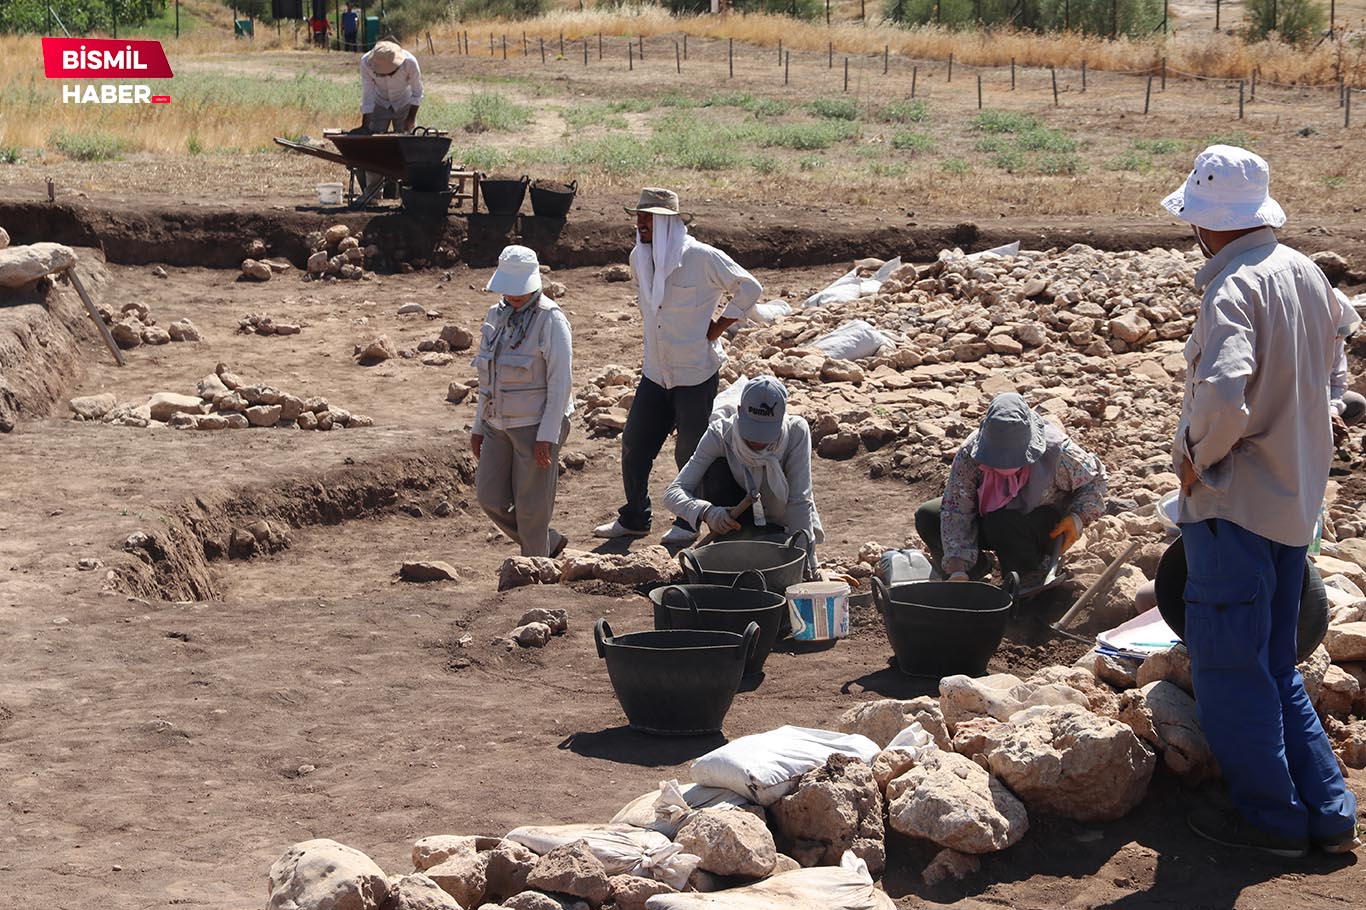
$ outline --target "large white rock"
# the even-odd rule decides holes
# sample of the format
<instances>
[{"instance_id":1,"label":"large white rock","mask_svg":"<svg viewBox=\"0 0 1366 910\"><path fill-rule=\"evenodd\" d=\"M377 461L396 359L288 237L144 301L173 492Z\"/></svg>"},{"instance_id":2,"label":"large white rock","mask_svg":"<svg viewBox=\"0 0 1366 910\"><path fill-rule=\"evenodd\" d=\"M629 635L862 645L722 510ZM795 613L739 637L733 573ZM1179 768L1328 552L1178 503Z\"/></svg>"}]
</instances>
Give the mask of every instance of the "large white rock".
<instances>
[{"instance_id":1,"label":"large white rock","mask_svg":"<svg viewBox=\"0 0 1366 910\"><path fill-rule=\"evenodd\" d=\"M888 785L889 823L893 829L905 835L926 839L960 852L978 854L1002 850L1018 842L1028 830L1029 823L1025 806L1004 785L971 759L952 753L934 750L906 773Z\"/></svg>"},{"instance_id":2,"label":"large white rock","mask_svg":"<svg viewBox=\"0 0 1366 910\"><path fill-rule=\"evenodd\" d=\"M1024 709L1039 706L1075 705L1088 709L1091 703L1086 694L1066 684L1047 681L1036 677L1027 682L1011 674L996 674L978 678L959 675L945 677L940 682L940 707L949 730L955 730L958 723L976 717L990 717L1004 721Z\"/></svg>"},{"instance_id":3,"label":"large white rock","mask_svg":"<svg viewBox=\"0 0 1366 910\"><path fill-rule=\"evenodd\" d=\"M390 880L390 891L388 899L382 910L464 910L456 900L440 888L435 881L423 874L417 873L396 877Z\"/></svg>"},{"instance_id":4,"label":"large white rock","mask_svg":"<svg viewBox=\"0 0 1366 910\"><path fill-rule=\"evenodd\" d=\"M777 853L773 835L759 817L742 809L702 809L690 815L674 839L685 851L700 858L700 868L718 875L757 878L770 874L776 863Z\"/></svg>"},{"instance_id":5,"label":"large white rock","mask_svg":"<svg viewBox=\"0 0 1366 910\"><path fill-rule=\"evenodd\" d=\"M1218 764L1198 721L1195 700L1175 683L1164 681L1154 681L1141 688L1127 691L1122 695L1119 719L1130 726L1137 735L1161 753L1164 763L1169 769L1193 784L1218 775Z\"/></svg>"},{"instance_id":6,"label":"large white rock","mask_svg":"<svg viewBox=\"0 0 1366 910\"><path fill-rule=\"evenodd\" d=\"M77 418L83 420L97 420L113 409L116 403L116 396L112 393L103 393L95 395L74 398L69 401L69 405Z\"/></svg>"},{"instance_id":7,"label":"large white rock","mask_svg":"<svg viewBox=\"0 0 1366 910\"><path fill-rule=\"evenodd\" d=\"M293 845L272 866L269 873L270 895L266 910L376 910L386 899L388 892L387 880L382 870L364 853L329 839L316 839Z\"/></svg>"},{"instance_id":8,"label":"large white rock","mask_svg":"<svg viewBox=\"0 0 1366 910\"><path fill-rule=\"evenodd\" d=\"M1350 662L1366 660L1366 622L1359 621L1330 626L1325 637L1324 644L1333 662Z\"/></svg>"},{"instance_id":9,"label":"large white rock","mask_svg":"<svg viewBox=\"0 0 1366 910\"><path fill-rule=\"evenodd\" d=\"M199 397L169 392L160 392L151 396L146 405L150 412L151 419L162 421L167 421L177 413L183 413L197 415L205 412L203 402Z\"/></svg>"},{"instance_id":10,"label":"large white rock","mask_svg":"<svg viewBox=\"0 0 1366 910\"><path fill-rule=\"evenodd\" d=\"M998 777L1033 810L1081 821L1101 821L1118 819L1138 805L1145 796L1155 765L1155 757L1128 725L1073 706L1044 706L1027 709L986 733L985 757L993 774Z\"/></svg>"},{"instance_id":11,"label":"large white rock","mask_svg":"<svg viewBox=\"0 0 1366 910\"><path fill-rule=\"evenodd\" d=\"M1360 696L1361 688L1355 676L1340 666L1332 663L1325 674L1318 698L1315 702L1315 707L1320 715L1332 716L1344 719L1352 712L1354 704Z\"/></svg>"},{"instance_id":12,"label":"large white rock","mask_svg":"<svg viewBox=\"0 0 1366 910\"><path fill-rule=\"evenodd\" d=\"M838 729L842 732L864 735L885 749L895 736L913 723L919 722L941 748L950 749L948 733L937 700L927 697L920 697L912 700L882 699L863 702L849 709L840 717Z\"/></svg>"},{"instance_id":13,"label":"large white rock","mask_svg":"<svg viewBox=\"0 0 1366 910\"><path fill-rule=\"evenodd\" d=\"M54 243L37 243L0 249L0 287L18 288L23 287L46 275L64 270L75 265L76 256L73 250L65 245Z\"/></svg>"}]
</instances>

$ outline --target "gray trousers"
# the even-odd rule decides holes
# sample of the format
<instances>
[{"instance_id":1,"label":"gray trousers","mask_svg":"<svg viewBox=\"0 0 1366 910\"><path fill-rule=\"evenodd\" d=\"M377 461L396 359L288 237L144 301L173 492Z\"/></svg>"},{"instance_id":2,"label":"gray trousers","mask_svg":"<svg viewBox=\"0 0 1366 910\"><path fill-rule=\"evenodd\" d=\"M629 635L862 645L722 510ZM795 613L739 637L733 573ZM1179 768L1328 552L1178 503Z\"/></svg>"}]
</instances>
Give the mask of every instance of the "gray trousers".
<instances>
[{"instance_id":1,"label":"gray trousers","mask_svg":"<svg viewBox=\"0 0 1366 910\"><path fill-rule=\"evenodd\" d=\"M504 430L486 426L476 477L476 490L478 503L502 532L519 545L523 556L550 556L563 540L563 536L549 527L554 509L559 469L559 452L569 433L570 421L564 418L559 443L551 446L551 466L543 469L536 464L534 451L538 426L531 426Z\"/></svg>"},{"instance_id":2,"label":"gray trousers","mask_svg":"<svg viewBox=\"0 0 1366 910\"><path fill-rule=\"evenodd\" d=\"M369 116L369 127L373 133L403 132L410 105L398 110L377 106ZM380 173L365 171L365 184L368 188L372 183L385 179Z\"/></svg>"}]
</instances>

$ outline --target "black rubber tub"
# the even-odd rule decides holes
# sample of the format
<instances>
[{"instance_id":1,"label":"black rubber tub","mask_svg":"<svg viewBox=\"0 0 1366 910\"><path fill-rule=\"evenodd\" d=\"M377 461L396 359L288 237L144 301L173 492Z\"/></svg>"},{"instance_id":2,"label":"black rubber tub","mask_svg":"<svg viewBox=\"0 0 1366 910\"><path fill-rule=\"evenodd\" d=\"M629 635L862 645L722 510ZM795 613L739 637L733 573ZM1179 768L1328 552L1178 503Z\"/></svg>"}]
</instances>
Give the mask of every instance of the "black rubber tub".
<instances>
[{"instance_id":1,"label":"black rubber tub","mask_svg":"<svg viewBox=\"0 0 1366 910\"><path fill-rule=\"evenodd\" d=\"M404 212L416 217L427 218L443 218L447 216L454 191L448 190L432 192L419 190L402 183L400 193Z\"/></svg>"},{"instance_id":2,"label":"black rubber tub","mask_svg":"<svg viewBox=\"0 0 1366 910\"><path fill-rule=\"evenodd\" d=\"M788 587L804 580L809 541L804 532L799 532L783 543L752 540L720 541L697 548L679 551L679 561L687 583L734 586L743 573L754 570L762 575L766 590L782 594Z\"/></svg>"},{"instance_id":3,"label":"black rubber tub","mask_svg":"<svg viewBox=\"0 0 1366 910\"><path fill-rule=\"evenodd\" d=\"M1186 606L1184 594L1188 572L1183 540L1179 537L1168 546L1159 563L1154 585L1159 611L1166 623L1178 637L1183 637ZM1297 632L1297 659L1303 661L1322 643L1329 625L1329 602L1320 573L1312 562L1306 561L1306 570L1302 590Z\"/></svg>"},{"instance_id":4,"label":"black rubber tub","mask_svg":"<svg viewBox=\"0 0 1366 910\"><path fill-rule=\"evenodd\" d=\"M743 635L722 631L647 631L614 636L606 619L599 619L594 628L597 652L606 663L611 685L632 729L647 733L672 736L702 735L719 733L740 684L747 659L757 646L760 631L757 623L749 623Z\"/></svg>"},{"instance_id":5,"label":"black rubber tub","mask_svg":"<svg viewBox=\"0 0 1366 910\"><path fill-rule=\"evenodd\" d=\"M520 210L530 181L530 177L511 178L495 176L491 177L484 176L480 179L479 184L488 214L495 215L516 215Z\"/></svg>"},{"instance_id":6,"label":"black rubber tub","mask_svg":"<svg viewBox=\"0 0 1366 910\"><path fill-rule=\"evenodd\" d=\"M433 162L417 162L407 164L407 183L415 190L422 192L443 192L449 189L449 180L452 167L452 162L448 159L443 161Z\"/></svg>"},{"instance_id":7,"label":"black rubber tub","mask_svg":"<svg viewBox=\"0 0 1366 910\"><path fill-rule=\"evenodd\" d=\"M530 186L531 205L534 215L541 217L556 218L566 218L577 192L577 180L567 184L544 180L536 180Z\"/></svg>"},{"instance_id":8,"label":"black rubber tub","mask_svg":"<svg viewBox=\"0 0 1366 910\"><path fill-rule=\"evenodd\" d=\"M933 581L897 585L889 589L880 578L873 577L874 602L883 618L886 632L900 670L907 675L937 678L953 675L980 676L1001 642L1011 611L1012 599L1005 591L986 583Z\"/></svg>"},{"instance_id":9,"label":"black rubber tub","mask_svg":"<svg viewBox=\"0 0 1366 910\"><path fill-rule=\"evenodd\" d=\"M766 660L778 638L783 619L787 613L787 599L781 594L758 589L709 585L675 585L656 588L648 594L654 608L654 622L656 630L715 630L743 634L751 623L758 624L760 631L754 653L747 659L744 671L746 676L762 672ZM749 572L742 579L749 577L762 585L762 579L757 572Z\"/></svg>"}]
</instances>

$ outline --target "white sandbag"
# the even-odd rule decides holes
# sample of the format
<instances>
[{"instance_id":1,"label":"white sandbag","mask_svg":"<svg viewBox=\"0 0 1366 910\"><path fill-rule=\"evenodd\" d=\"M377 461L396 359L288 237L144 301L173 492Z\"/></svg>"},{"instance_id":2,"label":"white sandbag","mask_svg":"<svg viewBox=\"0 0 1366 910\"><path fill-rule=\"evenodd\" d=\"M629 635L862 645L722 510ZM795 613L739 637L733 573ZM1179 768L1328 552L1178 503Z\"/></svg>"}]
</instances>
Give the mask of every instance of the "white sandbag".
<instances>
[{"instance_id":1,"label":"white sandbag","mask_svg":"<svg viewBox=\"0 0 1366 910\"><path fill-rule=\"evenodd\" d=\"M817 349L831 358L851 361L875 355L881 348L892 346L893 342L865 320L853 320L842 325L833 331L814 340L808 346Z\"/></svg>"},{"instance_id":2,"label":"white sandbag","mask_svg":"<svg viewBox=\"0 0 1366 910\"><path fill-rule=\"evenodd\" d=\"M700 858L686 853L667 836L661 833L624 824L594 825L590 823L558 826L524 826L511 831L506 837L541 855L570 843L583 841L604 866L608 875L629 874L656 880L681 889L700 862Z\"/></svg>"},{"instance_id":3,"label":"white sandbag","mask_svg":"<svg viewBox=\"0 0 1366 910\"><path fill-rule=\"evenodd\" d=\"M918 760L921 754L936 747L932 735L925 730L919 721L915 721L905 728L890 741L886 749L897 749L912 753Z\"/></svg>"},{"instance_id":4,"label":"white sandbag","mask_svg":"<svg viewBox=\"0 0 1366 910\"><path fill-rule=\"evenodd\" d=\"M741 398L744 389L751 380L747 377L742 376L718 394L714 400L711 414L709 418L709 424L714 423L723 418L737 415Z\"/></svg>"},{"instance_id":5,"label":"white sandbag","mask_svg":"<svg viewBox=\"0 0 1366 910\"><path fill-rule=\"evenodd\" d=\"M724 807L745 807L749 802L744 797L729 790L705 786L694 783L684 785L676 780L660 782L659 789L642 795L624 807L610 821L615 824L624 824L656 831L672 839L691 813L705 808Z\"/></svg>"},{"instance_id":6,"label":"white sandbag","mask_svg":"<svg viewBox=\"0 0 1366 910\"><path fill-rule=\"evenodd\" d=\"M875 295L894 270L901 266L901 259L897 257L887 262L870 278L859 278L857 266L825 288L809 297L804 303L805 307L819 307L852 301L862 297Z\"/></svg>"},{"instance_id":7,"label":"white sandbag","mask_svg":"<svg viewBox=\"0 0 1366 910\"><path fill-rule=\"evenodd\" d=\"M741 737L695 760L690 771L694 783L726 789L767 807L793 790L802 775L824 764L830 755L838 753L857 757L871 765L881 748L867 737L788 725L764 733Z\"/></svg>"},{"instance_id":8,"label":"white sandbag","mask_svg":"<svg viewBox=\"0 0 1366 910\"><path fill-rule=\"evenodd\" d=\"M847 851L840 866L807 868L779 874L751 885L710 893L684 893L652 896L645 902L646 910L709 910L714 907L729 910L894 910L895 904L888 895L875 886L865 863Z\"/></svg>"},{"instance_id":9,"label":"white sandbag","mask_svg":"<svg viewBox=\"0 0 1366 910\"><path fill-rule=\"evenodd\" d=\"M971 261L978 261L997 258L1012 258L1018 255L1022 244L1017 241L995 248L970 254L966 258Z\"/></svg>"},{"instance_id":10,"label":"white sandbag","mask_svg":"<svg viewBox=\"0 0 1366 910\"><path fill-rule=\"evenodd\" d=\"M791 306L783 300L774 300L764 303L755 303L747 314L748 322L763 325L772 325L791 313Z\"/></svg>"}]
</instances>

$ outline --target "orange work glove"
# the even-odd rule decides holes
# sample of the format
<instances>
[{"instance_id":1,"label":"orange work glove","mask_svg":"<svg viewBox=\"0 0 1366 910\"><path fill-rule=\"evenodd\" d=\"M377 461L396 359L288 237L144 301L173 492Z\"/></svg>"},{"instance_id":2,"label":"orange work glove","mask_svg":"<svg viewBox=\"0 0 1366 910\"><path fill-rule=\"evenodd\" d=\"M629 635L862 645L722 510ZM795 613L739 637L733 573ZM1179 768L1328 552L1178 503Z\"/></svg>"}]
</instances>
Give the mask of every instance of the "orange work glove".
<instances>
[{"instance_id":1,"label":"orange work glove","mask_svg":"<svg viewBox=\"0 0 1366 910\"><path fill-rule=\"evenodd\" d=\"M1082 523L1080 517L1075 514L1069 514L1060 521L1049 534L1050 539L1062 538L1062 544L1060 552L1064 553L1076 543L1082 532Z\"/></svg>"}]
</instances>

